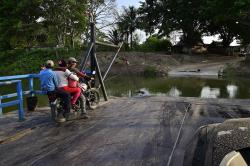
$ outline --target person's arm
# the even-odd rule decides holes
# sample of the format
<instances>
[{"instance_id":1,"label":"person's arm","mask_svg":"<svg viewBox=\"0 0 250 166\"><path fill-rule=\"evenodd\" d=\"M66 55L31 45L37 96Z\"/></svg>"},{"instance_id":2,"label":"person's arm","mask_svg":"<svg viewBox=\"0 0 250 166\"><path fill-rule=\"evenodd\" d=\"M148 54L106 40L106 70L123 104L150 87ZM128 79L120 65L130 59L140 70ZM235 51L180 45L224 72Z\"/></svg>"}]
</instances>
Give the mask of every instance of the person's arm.
<instances>
[{"instance_id":1,"label":"person's arm","mask_svg":"<svg viewBox=\"0 0 250 166\"><path fill-rule=\"evenodd\" d=\"M66 77L68 78L68 77L76 81L79 81L79 78L76 76L78 75L76 75L68 70L69 69L66 69L65 74Z\"/></svg>"},{"instance_id":2,"label":"person's arm","mask_svg":"<svg viewBox=\"0 0 250 166\"><path fill-rule=\"evenodd\" d=\"M58 87L59 83L56 75L54 71L52 74L53 79L52 77L53 81L53 84L54 82L56 89Z\"/></svg>"},{"instance_id":3,"label":"person's arm","mask_svg":"<svg viewBox=\"0 0 250 166\"><path fill-rule=\"evenodd\" d=\"M85 73L81 72L76 68L73 68L72 71L74 71L78 77L85 77L87 75Z\"/></svg>"},{"instance_id":4,"label":"person's arm","mask_svg":"<svg viewBox=\"0 0 250 166\"><path fill-rule=\"evenodd\" d=\"M62 67L57 67L53 70L57 71L61 71L65 72L67 69L68 68Z\"/></svg>"}]
</instances>

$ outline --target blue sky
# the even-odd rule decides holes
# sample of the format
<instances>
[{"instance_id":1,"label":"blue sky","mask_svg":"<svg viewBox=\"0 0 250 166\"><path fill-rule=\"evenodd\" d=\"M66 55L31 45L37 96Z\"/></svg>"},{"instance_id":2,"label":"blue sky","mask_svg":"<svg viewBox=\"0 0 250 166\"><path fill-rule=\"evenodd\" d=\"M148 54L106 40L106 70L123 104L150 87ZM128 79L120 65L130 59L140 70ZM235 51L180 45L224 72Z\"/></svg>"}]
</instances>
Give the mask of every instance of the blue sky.
<instances>
[{"instance_id":1,"label":"blue sky","mask_svg":"<svg viewBox=\"0 0 250 166\"><path fill-rule=\"evenodd\" d=\"M116 2L119 7L123 6L127 6L125 7L130 6L134 6L139 7L139 2L141 1L145 1L143 0L116 0Z\"/></svg>"}]
</instances>

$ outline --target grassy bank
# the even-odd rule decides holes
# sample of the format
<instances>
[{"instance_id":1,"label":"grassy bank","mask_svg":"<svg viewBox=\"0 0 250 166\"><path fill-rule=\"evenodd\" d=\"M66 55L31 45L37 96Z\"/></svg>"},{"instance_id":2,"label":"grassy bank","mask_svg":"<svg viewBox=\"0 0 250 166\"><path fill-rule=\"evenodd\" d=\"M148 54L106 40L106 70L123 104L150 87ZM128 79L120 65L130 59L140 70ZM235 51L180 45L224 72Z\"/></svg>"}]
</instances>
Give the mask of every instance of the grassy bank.
<instances>
[{"instance_id":1,"label":"grassy bank","mask_svg":"<svg viewBox=\"0 0 250 166\"><path fill-rule=\"evenodd\" d=\"M26 74L31 73L35 73L39 72L40 68L40 67L46 60L50 59L56 61L60 59L66 59L71 56L78 57L84 52L80 50L76 50L56 49L39 49L37 50L28 50L30 51L24 50L14 50L2 52L0 54L0 63L1 61L0 70L0 76L13 75Z\"/></svg>"},{"instance_id":2,"label":"grassy bank","mask_svg":"<svg viewBox=\"0 0 250 166\"><path fill-rule=\"evenodd\" d=\"M35 50L14 50L2 52L0 54L0 59L1 63L0 70L0 76L15 75L25 74L32 73L37 73L40 71L40 67L46 60L50 59L55 61L55 62L61 59L67 59L72 56L80 59L81 56L85 55L86 50L78 50L56 49L37 49ZM109 75L116 75L120 74L125 75L132 75L142 74L147 76L156 75L165 76L170 66L174 66L178 64L176 60L169 55L163 52L154 52L150 53L140 52L121 52L113 65ZM102 71L105 71L108 66L114 55L114 51L110 52L98 52L97 57ZM128 59L130 65L126 65L124 59Z\"/></svg>"},{"instance_id":3,"label":"grassy bank","mask_svg":"<svg viewBox=\"0 0 250 166\"><path fill-rule=\"evenodd\" d=\"M235 77L243 77L247 78L250 77L250 61L248 60L243 60L237 63L231 64L227 64L226 69L225 67L224 73L223 73L225 77L230 77L228 78Z\"/></svg>"}]
</instances>

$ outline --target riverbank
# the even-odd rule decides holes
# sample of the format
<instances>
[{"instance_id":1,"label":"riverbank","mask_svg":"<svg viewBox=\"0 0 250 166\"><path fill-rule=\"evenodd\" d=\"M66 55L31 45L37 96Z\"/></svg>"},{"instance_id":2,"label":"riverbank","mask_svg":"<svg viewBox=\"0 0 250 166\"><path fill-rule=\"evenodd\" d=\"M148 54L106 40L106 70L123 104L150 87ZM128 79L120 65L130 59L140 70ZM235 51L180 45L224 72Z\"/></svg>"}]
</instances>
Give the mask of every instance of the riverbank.
<instances>
[{"instance_id":1,"label":"riverbank","mask_svg":"<svg viewBox=\"0 0 250 166\"><path fill-rule=\"evenodd\" d=\"M225 70L225 75L227 75L231 77L233 76L234 77L242 77L249 78L250 76L250 61L248 61L244 59L245 60L243 60L238 63L230 64L232 65L227 65L227 68Z\"/></svg>"},{"instance_id":2,"label":"riverbank","mask_svg":"<svg viewBox=\"0 0 250 166\"><path fill-rule=\"evenodd\" d=\"M28 51L24 50L14 50L2 53L0 53L0 59L1 63L0 70L0 76L13 75L18 75L22 74L35 73L39 72L41 66L46 60L50 59L56 62L61 59L66 59L66 60L70 57L76 57L80 61L86 52L82 50L76 50L54 49L44 49L40 50L32 50ZM169 70L171 66L176 66L181 63L170 55L161 52L159 53L128 52L121 52L115 62L109 74L114 75L120 75L118 74L127 75L150 75L165 76ZM101 67L101 71L105 71L114 56L114 52L97 52L97 57Z\"/></svg>"},{"instance_id":3,"label":"riverbank","mask_svg":"<svg viewBox=\"0 0 250 166\"><path fill-rule=\"evenodd\" d=\"M206 72L208 66L214 68L220 68L225 66L226 63L232 65L239 64L239 59L235 57L224 56L208 54L209 55L196 55L178 54L170 55L166 53L162 52L121 52L115 62L110 71L109 76L116 75L132 75L155 76L167 76L169 72L174 70L178 72L184 70L194 70L201 69ZM42 50L32 50L28 51L22 50L15 50L3 53L0 53L0 59L1 63L0 70L0 76L25 74L32 73L39 73L40 67L46 60L51 59L55 61L62 59L67 59L72 56L77 58L79 61L86 53L82 50L48 49L44 49ZM106 70L114 55L114 52L97 52L97 57L102 71Z\"/></svg>"}]
</instances>

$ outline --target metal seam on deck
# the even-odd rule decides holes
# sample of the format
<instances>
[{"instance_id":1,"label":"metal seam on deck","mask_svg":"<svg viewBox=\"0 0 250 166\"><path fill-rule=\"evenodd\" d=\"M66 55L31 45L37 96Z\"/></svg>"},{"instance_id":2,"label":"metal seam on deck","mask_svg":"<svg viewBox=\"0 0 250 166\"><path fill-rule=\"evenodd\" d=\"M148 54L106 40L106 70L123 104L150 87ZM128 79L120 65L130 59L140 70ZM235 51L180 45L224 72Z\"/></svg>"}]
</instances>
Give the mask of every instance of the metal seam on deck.
<instances>
[{"instance_id":1,"label":"metal seam on deck","mask_svg":"<svg viewBox=\"0 0 250 166\"><path fill-rule=\"evenodd\" d=\"M180 128L178 132L178 134L174 145L170 155L169 158L167 166L170 166L173 155L176 148L177 144L178 143L182 128L184 123L189 110L190 110L191 106L190 102L189 105L186 107L185 114L182 120Z\"/></svg>"}]
</instances>

